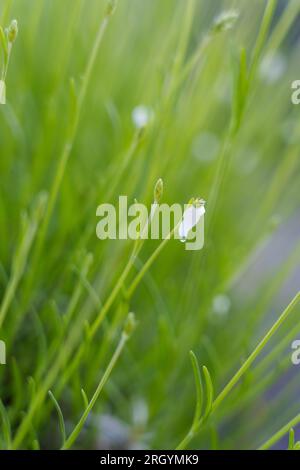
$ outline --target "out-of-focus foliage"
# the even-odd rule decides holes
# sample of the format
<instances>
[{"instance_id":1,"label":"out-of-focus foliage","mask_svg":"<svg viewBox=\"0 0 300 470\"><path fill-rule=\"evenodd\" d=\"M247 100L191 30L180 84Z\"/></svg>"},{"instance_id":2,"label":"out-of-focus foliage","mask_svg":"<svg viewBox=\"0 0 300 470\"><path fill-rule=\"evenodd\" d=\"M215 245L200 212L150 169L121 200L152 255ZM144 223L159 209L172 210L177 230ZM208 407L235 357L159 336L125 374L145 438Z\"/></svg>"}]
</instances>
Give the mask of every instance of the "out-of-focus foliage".
<instances>
[{"instance_id":1,"label":"out-of-focus foliage","mask_svg":"<svg viewBox=\"0 0 300 470\"><path fill-rule=\"evenodd\" d=\"M86 83L84 72L107 8L105 0L0 0L0 23L4 28L16 17L20 31L12 52L6 79L6 105L0 105L0 296L3 315L0 338L6 342L8 363L0 368L2 427L0 437L1 447L50 448L60 447L64 421L69 435L94 392L114 352L128 312L133 310L138 323L75 444L79 448L114 446L169 448L177 446L192 424L196 396L188 352L193 349L201 365L208 366L216 395L221 391L297 291L291 288L284 304L278 294L299 262L299 244L294 246L274 269L271 252L265 259L266 268L260 277L258 248L271 243L280 227L287 226L299 208L299 109L291 103L291 82L299 77L298 43L293 32L299 13L298 1L268 2L261 0L120 0L105 29L82 104L77 99ZM256 448L299 412L299 373L290 360L290 343L298 336L296 311L273 339L267 349L202 428L190 445L199 448ZM126 290L160 242L146 240L124 282L118 282L132 250L132 241L99 241L95 235L97 205L106 202L117 203L120 194L150 205L155 184L160 177L164 183L163 202L186 204L193 196L206 199L206 239L203 251L186 251L178 240L168 242L129 299ZM143 133L136 130L131 114L139 105L150 109L151 119ZM216 17L223 12L240 12L231 29L213 26ZM262 35L263 19L272 2L276 6ZM101 327L89 334L110 297ZM71 138L73 146L63 167L63 150ZM79 360L70 367L79 350Z\"/></svg>"}]
</instances>

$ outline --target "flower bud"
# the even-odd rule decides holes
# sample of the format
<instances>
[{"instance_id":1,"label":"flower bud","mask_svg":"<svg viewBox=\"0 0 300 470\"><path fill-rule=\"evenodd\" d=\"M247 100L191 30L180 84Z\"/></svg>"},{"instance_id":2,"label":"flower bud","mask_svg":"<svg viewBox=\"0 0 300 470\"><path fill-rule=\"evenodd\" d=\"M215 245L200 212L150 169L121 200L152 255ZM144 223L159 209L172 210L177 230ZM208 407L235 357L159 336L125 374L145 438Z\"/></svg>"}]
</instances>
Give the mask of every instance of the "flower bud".
<instances>
[{"instance_id":1,"label":"flower bud","mask_svg":"<svg viewBox=\"0 0 300 470\"><path fill-rule=\"evenodd\" d=\"M178 230L179 236L182 242L186 241L190 232L198 223L201 217L203 217L205 213L205 200L197 198L193 200L192 199L192 203L188 205L183 215L183 217Z\"/></svg>"},{"instance_id":2,"label":"flower bud","mask_svg":"<svg viewBox=\"0 0 300 470\"><path fill-rule=\"evenodd\" d=\"M130 337L134 330L136 326L136 323L135 314L131 312L128 315L124 325L123 332L124 335L128 338Z\"/></svg>"},{"instance_id":3,"label":"flower bud","mask_svg":"<svg viewBox=\"0 0 300 470\"><path fill-rule=\"evenodd\" d=\"M232 28L237 20L239 16L239 12L235 10L229 10L223 12L215 18L213 25L212 30L215 33L226 31Z\"/></svg>"},{"instance_id":4,"label":"flower bud","mask_svg":"<svg viewBox=\"0 0 300 470\"><path fill-rule=\"evenodd\" d=\"M106 15L109 16L113 15L114 12L116 8L117 4L117 0L109 0L106 10Z\"/></svg>"},{"instance_id":5,"label":"flower bud","mask_svg":"<svg viewBox=\"0 0 300 470\"><path fill-rule=\"evenodd\" d=\"M157 203L159 203L162 198L163 194L163 180L160 178L159 178L155 186L154 191L154 201Z\"/></svg>"},{"instance_id":6,"label":"flower bud","mask_svg":"<svg viewBox=\"0 0 300 470\"><path fill-rule=\"evenodd\" d=\"M13 19L9 27L7 29L7 36L9 43L13 43L16 39L18 32L18 25L17 20Z\"/></svg>"}]
</instances>

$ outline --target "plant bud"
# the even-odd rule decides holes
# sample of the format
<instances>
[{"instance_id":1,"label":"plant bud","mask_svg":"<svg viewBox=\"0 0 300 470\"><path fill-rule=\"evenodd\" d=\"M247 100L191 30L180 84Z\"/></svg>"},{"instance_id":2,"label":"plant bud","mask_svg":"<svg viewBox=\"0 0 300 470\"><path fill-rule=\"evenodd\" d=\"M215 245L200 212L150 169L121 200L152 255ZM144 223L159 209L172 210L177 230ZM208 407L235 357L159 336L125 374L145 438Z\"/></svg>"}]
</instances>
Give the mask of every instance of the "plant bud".
<instances>
[{"instance_id":1,"label":"plant bud","mask_svg":"<svg viewBox=\"0 0 300 470\"><path fill-rule=\"evenodd\" d=\"M7 34L8 40L10 43L13 43L16 39L18 32L18 25L17 20L12 20L11 24L10 25L7 30Z\"/></svg>"},{"instance_id":2,"label":"plant bud","mask_svg":"<svg viewBox=\"0 0 300 470\"><path fill-rule=\"evenodd\" d=\"M215 18L213 25L212 30L215 33L226 31L232 28L237 20L239 16L239 15L238 11L234 10L228 10L230 11L225 11Z\"/></svg>"},{"instance_id":3,"label":"plant bud","mask_svg":"<svg viewBox=\"0 0 300 470\"><path fill-rule=\"evenodd\" d=\"M154 201L157 203L159 203L162 198L163 194L163 180L160 178L157 182L154 189Z\"/></svg>"},{"instance_id":4,"label":"plant bud","mask_svg":"<svg viewBox=\"0 0 300 470\"><path fill-rule=\"evenodd\" d=\"M128 338L130 337L134 330L136 326L136 323L135 314L131 312L128 315L124 325L123 332L124 335Z\"/></svg>"},{"instance_id":5,"label":"plant bud","mask_svg":"<svg viewBox=\"0 0 300 470\"><path fill-rule=\"evenodd\" d=\"M116 8L117 4L117 0L109 0L106 10L106 14L107 16L111 16L114 12Z\"/></svg>"}]
</instances>

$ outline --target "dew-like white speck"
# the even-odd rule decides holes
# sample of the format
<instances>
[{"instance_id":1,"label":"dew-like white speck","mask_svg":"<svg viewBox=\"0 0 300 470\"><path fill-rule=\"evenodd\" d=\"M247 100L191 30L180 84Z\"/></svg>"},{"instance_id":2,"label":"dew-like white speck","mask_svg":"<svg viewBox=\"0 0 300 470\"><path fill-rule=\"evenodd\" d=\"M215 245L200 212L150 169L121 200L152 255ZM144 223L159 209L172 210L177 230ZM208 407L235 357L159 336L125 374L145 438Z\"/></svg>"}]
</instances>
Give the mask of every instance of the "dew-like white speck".
<instances>
[{"instance_id":1,"label":"dew-like white speck","mask_svg":"<svg viewBox=\"0 0 300 470\"><path fill-rule=\"evenodd\" d=\"M132 112L132 119L134 124L137 129L141 129L147 126L153 117L153 113L152 109L144 105L140 105L136 107L135 107Z\"/></svg>"},{"instance_id":2,"label":"dew-like white speck","mask_svg":"<svg viewBox=\"0 0 300 470\"><path fill-rule=\"evenodd\" d=\"M222 317L227 315L231 307L231 301L229 297L227 295L223 294L219 294L214 297L212 306L213 308L213 313L218 316Z\"/></svg>"},{"instance_id":3,"label":"dew-like white speck","mask_svg":"<svg viewBox=\"0 0 300 470\"><path fill-rule=\"evenodd\" d=\"M287 68L287 63L286 59L283 54L276 52L278 53L273 53L266 56L263 58L260 68L260 76L265 82L269 84L273 84L277 82L281 78L285 72Z\"/></svg>"}]
</instances>

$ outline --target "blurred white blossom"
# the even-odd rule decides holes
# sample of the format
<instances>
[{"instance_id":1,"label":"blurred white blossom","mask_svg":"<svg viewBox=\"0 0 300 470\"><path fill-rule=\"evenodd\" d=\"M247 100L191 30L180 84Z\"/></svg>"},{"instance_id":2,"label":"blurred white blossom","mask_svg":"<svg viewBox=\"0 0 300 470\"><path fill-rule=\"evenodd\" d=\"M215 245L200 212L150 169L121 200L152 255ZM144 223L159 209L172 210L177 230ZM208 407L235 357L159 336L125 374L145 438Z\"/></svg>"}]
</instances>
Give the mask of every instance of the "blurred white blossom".
<instances>
[{"instance_id":1,"label":"blurred white blossom","mask_svg":"<svg viewBox=\"0 0 300 470\"><path fill-rule=\"evenodd\" d=\"M218 316L223 317L227 315L231 307L231 301L229 297L227 295L223 294L219 294L219 295L214 296L212 308L213 306L213 313Z\"/></svg>"},{"instance_id":2,"label":"blurred white blossom","mask_svg":"<svg viewBox=\"0 0 300 470\"><path fill-rule=\"evenodd\" d=\"M149 124L153 117L153 111L151 108L144 105L140 105L136 107L135 107L132 112L132 119L134 124L137 129L141 129L145 127Z\"/></svg>"},{"instance_id":3,"label":"blurred white blossom","mask_svg":"<svg viewBox=\"0 0 300 470\"><path fill-rule=\"evenodd\" d=\"M260 68L260 76L266 83L271 84L275 83L282 77L285 72L287 67L287 63L285 58L282 53L271 53L273 54L266 55L262 61Z\"/></svg>"}]
</instances>

